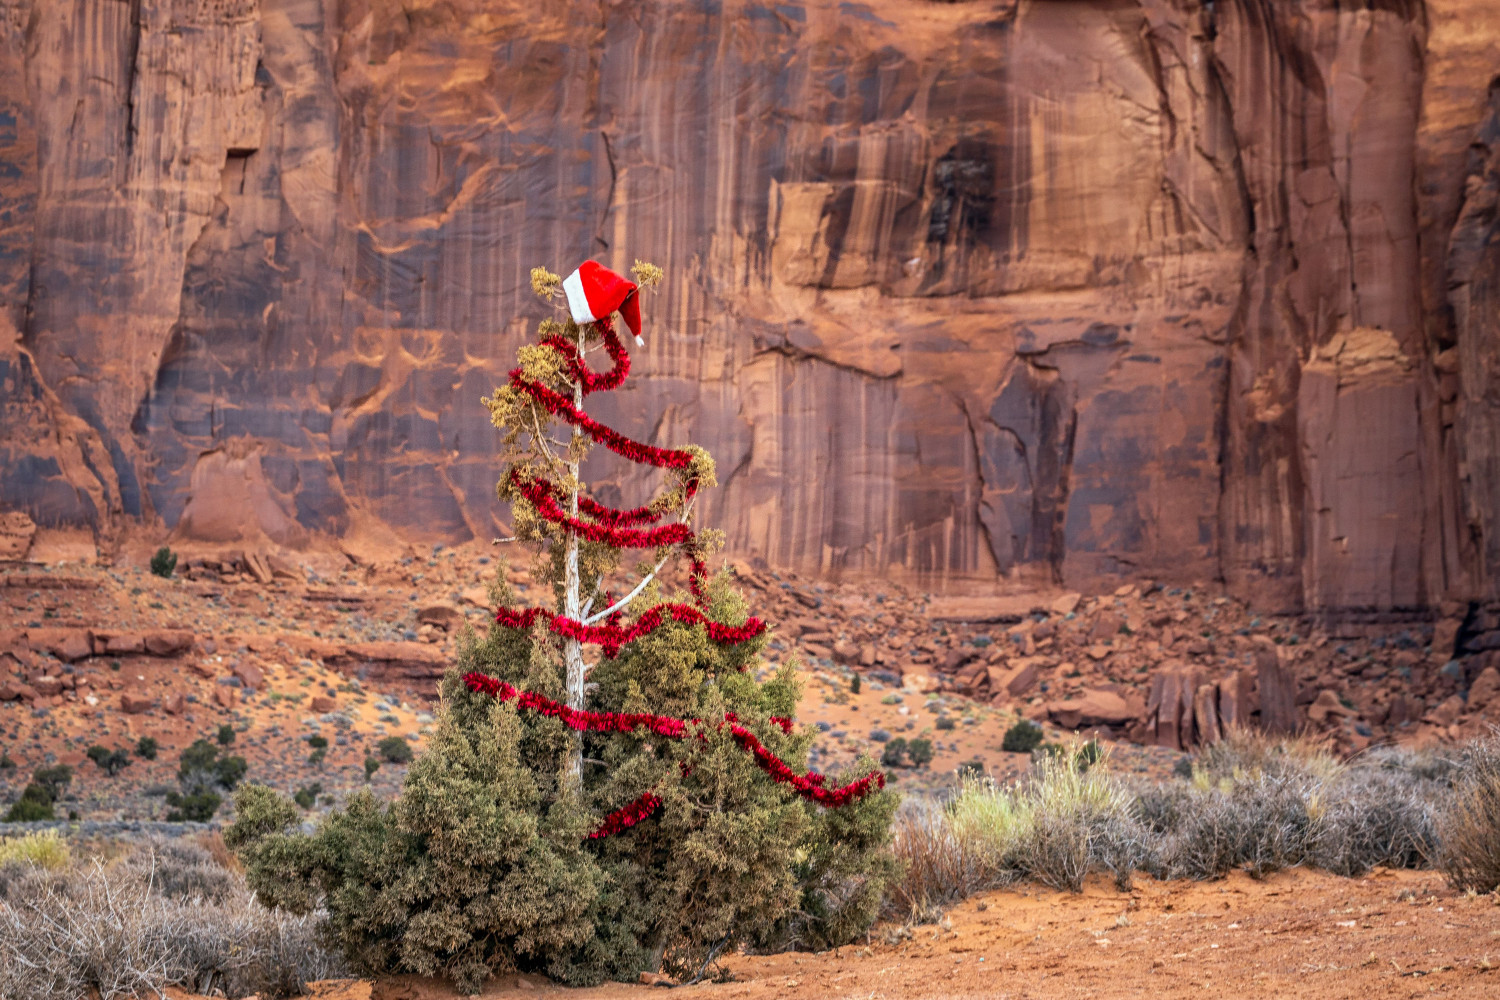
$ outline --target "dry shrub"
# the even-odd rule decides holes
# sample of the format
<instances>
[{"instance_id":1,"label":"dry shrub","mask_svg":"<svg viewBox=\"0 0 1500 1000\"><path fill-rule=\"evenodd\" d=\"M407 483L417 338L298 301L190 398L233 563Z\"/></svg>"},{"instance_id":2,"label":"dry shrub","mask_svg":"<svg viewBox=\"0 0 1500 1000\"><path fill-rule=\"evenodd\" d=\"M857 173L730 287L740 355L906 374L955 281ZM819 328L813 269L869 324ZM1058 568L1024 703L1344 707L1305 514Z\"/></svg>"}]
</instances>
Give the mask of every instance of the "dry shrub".
<instances>
[{"instance_id":1,"label":"dry shrub","mask_svg":"<svg viewBox=\"0 0 1500 1000\"><path fill-rule=\"evenodd\" d=\"M1414 868L1428 863L1435 853L1437 840L1436 818L1440 802L1447 796L1447 784L1425 779L1421 773L1396 766L1383 767L1380 757L1348 768L1325 786L1314 805L1318 820L1318 834L1309 859L1311 864L1343 877L1361 875L1377 865L1395 868Z\"/></svg>"},{"instance_id":2,"label":"dry shrub","mask_svg":"<svg viewBox=\"0 0 1500 1000\"><path fill-rule=\"evenodd\" d=\"M1455 887L1482 892L1500 891L1500 729L1492 729L1490 736L1469 746L1457 761L1453 795L1446 808L1440 814L1437 826L1440 846L1437 857L1438 866Z\"/></svg>"},{"instance_id":3,"label":"dry shrub","mask_svg":"<svg viewBox=\"0 0 1500 1000\"><path fill-rule=\"evenodd\" d=\"M905 875L891 890L887 912L907 919L931 919L944 905L982 891L1029 879L1056 888L1079 891L1087 873L1099 871L1110 872L1123 887L1135 870L1153 864L1145 829L1132 811L1132 795L1107 768L1107 754L1099 754L1096 748L1087 755L1079 748L1039 757L1028 780L1006 788L985 777L965 776L958 795L943 808L915 802L898 814L894 839L896 855L906 865Z\"/></svg>"},{"instance_id":4,"label":"dry shrub","mask_svg":"<svg viewBox=\"0 0 1500 1000\"><path fill-rule=\"evenodd\" d=\"M160 993L169 984L203 993L285 995L300 992L305 982L338 974L338 965L315 943L314 918L274 913L257 903L239 879L212 901L184 888L199 872L208 852L184 843L182 857L165 860L159 869L137 854L111 866L99 861L53 871L30 865L21 866L0 899L0 996L10 1000L74 1000L88 996L103 1000ZM160 876L176 880L184 895L164 895Z\"/></svg>"},{"instance_id":5,"label":"dry shrub","mask_svg":"<svg viewBox=\"0 0 1500 1000\"><path fill-rule=\"evenodd\" d=\"M973 894L1004 885L1014 880L1014 873L1000 864L1000 857L980 838L960 833L947 809L928 801L912 799L904 803L893 824L892 849L904 872L887 890L885 914L894 919L927 922L937 918L944 906Z\"/></svg>"},{"instance_id":6,"label":"dry shrub","mask_svg":"<svg viewBox=\"0 0 1500 1000\"><path fill-rule=\"evenodd\" d=\"M70 851L67 843L56 828L32 832L20 837L0 837L0 868L12 865L27 864L49 869L56 869L66 866L70 859Z\"/></svg>"}]
</instances>

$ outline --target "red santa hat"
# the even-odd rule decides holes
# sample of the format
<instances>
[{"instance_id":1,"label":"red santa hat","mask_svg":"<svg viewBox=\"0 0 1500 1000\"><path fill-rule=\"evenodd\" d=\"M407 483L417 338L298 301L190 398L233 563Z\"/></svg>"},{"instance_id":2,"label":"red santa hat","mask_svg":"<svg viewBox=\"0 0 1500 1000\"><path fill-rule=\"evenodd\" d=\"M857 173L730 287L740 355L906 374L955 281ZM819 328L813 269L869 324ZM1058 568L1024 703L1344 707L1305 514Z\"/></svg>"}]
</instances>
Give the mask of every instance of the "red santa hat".
<instances>
[{"instance_id":1,"label":"red santa hat","mask_svg":"<svg viewBox=\"0 0 1500 1000\"><path fill-rule=\"evenodd\" d=\"M645 343L640 335L641 326L637 284L592 260L587 260L563 281L563 286L574 321L580 324L595 322L618 310L640 346Z\"/></svg>"}]
</instances>

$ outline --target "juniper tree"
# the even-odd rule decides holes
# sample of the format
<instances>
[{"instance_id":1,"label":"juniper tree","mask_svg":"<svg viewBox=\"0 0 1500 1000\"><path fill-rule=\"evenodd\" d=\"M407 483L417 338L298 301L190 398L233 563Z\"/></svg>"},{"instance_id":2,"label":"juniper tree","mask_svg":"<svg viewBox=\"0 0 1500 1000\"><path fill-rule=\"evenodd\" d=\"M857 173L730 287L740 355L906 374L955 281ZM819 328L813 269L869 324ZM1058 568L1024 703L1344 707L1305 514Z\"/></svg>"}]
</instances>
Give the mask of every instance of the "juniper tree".
<instances>
[{"instance_id":1,"label":"juniper tree","mask_svg":"<svg viewBox=\"0 0 1500 1000\"><path fill-rule=\"evenodd\" d=\"M631 361L614 328L613 309L639 334L635 296L661 279L660 269L637 262L634 284L591 263L565 280L541 268L532 271L533 289L551 304L566 294L568 310L540 322L538 343L523 346L506 384L484 401L499 432L503 467L497 494L512 506L512 548L531 553L532 577L551 593L545 605L523 606L500 572L491 587L497 620L484 636L463 632L456 663L443 678L436 730L405 776L401 797L385 805L365 791L325 818L312 836L290 832L301 812L263 788L246 790L237 802L238 821L225 837L240 848L252 884L268 902L305 911L324 906L328 936L355 962L373 970L449 974L466 993L494 969L537 969L574 984L626 978L660 967L694 977L738 944L830 946L848 941L872 922L893 863L885 847L895 800L868 758L839 781L804 771L816 730L791 723L800 692L794 665L786 662L763 678L766 625L753 617L727 570L707 572L720 537L690 528L695 499L715 482L712 458L697 446L667 448L630 440L587 414L586 397L621 385ZM662 490L638 507L617 510L586 490L582 465L595 444L664 473ZM602 351L613 367L596 373L586 358ZM625 552L648 552L622 579ZM687 572L669 585L674 556Z\"/></svg>"}]
</instances>

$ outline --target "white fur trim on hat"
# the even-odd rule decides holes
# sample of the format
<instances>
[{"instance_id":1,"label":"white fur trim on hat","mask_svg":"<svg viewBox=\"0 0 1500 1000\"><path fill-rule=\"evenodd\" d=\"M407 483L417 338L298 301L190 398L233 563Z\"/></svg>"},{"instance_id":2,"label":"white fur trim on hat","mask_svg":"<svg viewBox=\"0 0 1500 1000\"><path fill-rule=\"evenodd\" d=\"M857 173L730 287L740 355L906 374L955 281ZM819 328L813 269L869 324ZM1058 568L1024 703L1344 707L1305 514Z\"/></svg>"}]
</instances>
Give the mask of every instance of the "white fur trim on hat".
<instances>
[{"instance_id":1,"label":"white fur trim on hat","mask_svg":"<svg viewBox=\"0 0 1500 1000\"><path fill-rule=\"evenodd\" d=\"M574 321L579 324L594 322L599 319L591 311L585 292L579 270L575 270L563 280L563 286Z\"/></svg>"}]
</instances>

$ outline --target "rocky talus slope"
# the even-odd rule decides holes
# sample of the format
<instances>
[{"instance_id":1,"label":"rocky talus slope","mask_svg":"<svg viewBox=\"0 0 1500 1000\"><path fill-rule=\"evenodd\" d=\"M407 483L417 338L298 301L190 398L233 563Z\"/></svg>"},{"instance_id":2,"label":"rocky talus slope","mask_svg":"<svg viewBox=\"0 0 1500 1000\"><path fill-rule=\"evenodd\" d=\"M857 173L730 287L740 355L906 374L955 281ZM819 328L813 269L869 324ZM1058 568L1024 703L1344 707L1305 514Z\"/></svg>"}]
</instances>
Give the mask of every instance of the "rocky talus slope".
<instances>
[{"instance_id":1,"label":"rocky talus slope","mask_svg":"<svg viewBox=\"0 0 1500 1000\"><path fill-rule=\"evenodd\" d=\"M1437 621L1328 626L1305 616L1264 617L1214 589L1134 584L1093 596L1056 592L1032 598L947 598L887 585L836 585L739 563L733 567L752 605L773 624L768 663L797 658L805 688L797 720L824 730L814 767L835 772L862 754L884 757L892 739L927 740L933 755L925 764L896 755L890 769L904 789L951 787L957 767L975 762L999 776L1024 771L1030 758L1002 750L1005 732L1023 717L1040 722L1053 742L1077 732L1114 741L1118 766L1161 777L1186 750L1217 737L1228 723L1312 732L1347 753L1378 742L1447 743L1482 734L1500 718L1500 653L1485 649L1484 611L1457 606ZM250 777L292 792L315 784L335 799L365 784L364 763L384 737L399 736L419 748L432 720L436 685L466 627L485 628L490 618L488 587L498 567L478 546L416 550L393 562L303 565L242 553L215 559L183 558L177 578L161 579L137 565L0 568L0 752L0 801L15 796L35 768L65 762L78 771L67 807L89 820L161 819L182 748L228 724L237 734L232 750L250 761ZM145 735L161 744L157 760L135 759L120 775L108 776L84 757L91 745L130 750ZM506 577L524 601L542 598L525 569L511 569ZM388 760L373 778L377 791L395 792L402 768Z\"/></svg>"}]
</instances>

